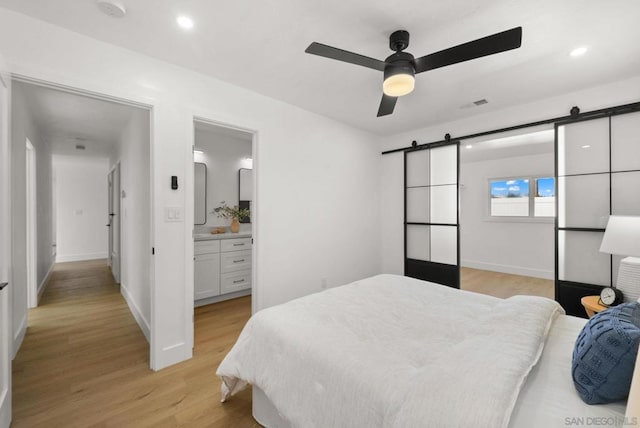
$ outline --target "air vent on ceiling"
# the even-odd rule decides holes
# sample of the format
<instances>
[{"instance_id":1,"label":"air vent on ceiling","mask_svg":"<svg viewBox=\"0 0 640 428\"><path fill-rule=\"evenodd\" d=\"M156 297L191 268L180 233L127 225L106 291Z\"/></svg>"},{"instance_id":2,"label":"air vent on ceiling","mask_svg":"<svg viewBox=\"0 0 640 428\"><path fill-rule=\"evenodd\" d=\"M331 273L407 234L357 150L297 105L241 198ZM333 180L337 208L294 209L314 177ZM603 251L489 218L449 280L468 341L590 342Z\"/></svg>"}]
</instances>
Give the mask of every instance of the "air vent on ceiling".
<instances>
[{"instance_id":1,"label":"air vent on ceiling","mask_svg":"<svg viewBox=\"0 0 640 428\"><path fill-rule=\"evenodd\" d=\"M483 98L484 99L477 100L470 103L465 104L460 106L459 108L462 109L466 109L479 106L486 104L488 104L488 100Z\"/></svg>"},{"instance_id":2,"label":"air vent on ceiling","mask_svg":"<svg viewBox=\"0 0 640 428\"><path fill-rule=\"evenodd\" d=\"M86 146L84 145L78 144L74 147L78 150L85 150L86 148Z\"/></svg>"},{"instance_id":3,"label":"air vent on ceiling","mask_svg":"<svg viewBox=\"0 0 640 428\"><path fill-rule=\"evenodd\" d=\"M96 2L98 7L102 12L111 17L117 18L121 18L125 16L126 10L123 4L117 1L113 0L97 0Z\"/></svg>"}]
</instances>

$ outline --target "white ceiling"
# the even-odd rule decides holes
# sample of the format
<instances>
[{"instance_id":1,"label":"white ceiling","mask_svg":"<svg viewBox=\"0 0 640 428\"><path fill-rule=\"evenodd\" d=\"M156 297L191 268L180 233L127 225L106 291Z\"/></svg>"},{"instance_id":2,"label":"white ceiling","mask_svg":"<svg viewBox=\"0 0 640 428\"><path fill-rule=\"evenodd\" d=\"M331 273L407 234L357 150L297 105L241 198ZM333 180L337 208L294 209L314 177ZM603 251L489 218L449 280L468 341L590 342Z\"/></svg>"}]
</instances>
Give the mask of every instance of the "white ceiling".
<instances>
[{"instance_id":1,"label":"white ceiling","mask_svg":"<svg viewBox=\"0 0 640 428\"><path fill-rule=\"evenodd\" d=\"M66 92L59 90L26 83L14 82L12 90L23 95L28 108L38 129L51 148L53 154L98 157L111 157L114 153L117 142L122 130L130 120L134 107ZM84 145L86 150L77 150L75 145Z\"/></svg>"},{"instance_id":2,"label":"white ceiling","mask_svg":"<svg viewBox=\"0 0 640 428\"><path fill-rule=\"evenodd\" d=\"M520 131L512 132L508 136L500 135L487 136L482 138L461 141L460 150L460 161L463 163L515 157L554 153L554 129L532 131L525 129Z\"/></svg>"},{"instance_id":3,"label":"white ceiling","mask_svg":"<svg viewBox=\"0 0 640 428\"><path fill-rule=\"evenodd\" d=\"M514 105L636 75L640 69L640 27L640 0L447 0L404 0L400 2L385 0L265 0L261 1L239 0L220 2L205 0L122 0L129 13L122 19L110 18L100 12L92 0L0 0L0 5L99 39L195 70L372 132L387 135ZM306 54L304 50L313 40L380 59L389 56L388 35L399 28L411 32L410 53L419 56L517 26L523 26L523 46L519 49L418 75L415 92L399 100L394 115L375 118L381 94L382 75L376 71ZM176 26L175 18L181 12L194 18L195 28L187 33ZM569 51L579 45L589 45L589 52L581 58L569 58ZM464 105L485 97L490 103L480 107L460 109Z\"/></svg>"}]
</instances>

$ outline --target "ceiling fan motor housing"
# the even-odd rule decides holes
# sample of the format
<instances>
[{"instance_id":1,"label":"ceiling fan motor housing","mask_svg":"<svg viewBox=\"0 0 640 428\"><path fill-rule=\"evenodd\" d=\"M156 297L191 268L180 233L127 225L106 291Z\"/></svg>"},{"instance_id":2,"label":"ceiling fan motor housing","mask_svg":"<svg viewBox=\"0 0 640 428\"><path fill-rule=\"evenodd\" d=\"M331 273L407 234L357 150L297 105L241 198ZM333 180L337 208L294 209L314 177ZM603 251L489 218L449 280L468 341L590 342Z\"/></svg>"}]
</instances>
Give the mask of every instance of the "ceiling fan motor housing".
<instances>
[{"instance_id":1,"label":"ceiling fan motor housing","mask_svg":"<svg viewBox=\"0 0 640 428\"><path fill-rule=\"evenodd\" d=\"M385 59L386 64L384 71L384 80L391 76L398 74L408 74L415 77L415 62L413 54L402 52L397 52Z\"/></svg>"}]
</instances>

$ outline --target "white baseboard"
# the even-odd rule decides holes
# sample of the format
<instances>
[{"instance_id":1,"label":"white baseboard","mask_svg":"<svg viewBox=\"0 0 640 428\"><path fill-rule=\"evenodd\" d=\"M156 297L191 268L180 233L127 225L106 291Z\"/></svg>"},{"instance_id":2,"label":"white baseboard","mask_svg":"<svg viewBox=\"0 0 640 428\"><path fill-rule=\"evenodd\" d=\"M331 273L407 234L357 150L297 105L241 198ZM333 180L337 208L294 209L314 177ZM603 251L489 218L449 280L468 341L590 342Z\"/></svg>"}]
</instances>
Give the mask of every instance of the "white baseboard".
<instances>
[{"instance_id":1,"label":"white baseboard","mask_svg":"<svg viewBox=\"0 0 640 428\"><path fill-rule=\"evenodd\" d=\"M27 314L26 312L19 325L19 329L14 333L13 347L12 352L12 359L16 359L15 358L21 346L27 331Z\"/></svg>"},{"instance_id":2,"label":"white baseboard","mask_svg":"<svg viewBox=\"0 0 640 428\"><path fill-rule=\"evenodd\" d=\"M148 343L150 343L150 327L149 323L145 318L130 293L125 284L121 283L120 285L121 293L126 301L133 316L143 333Z\"/></svg>"},{"instance_id":3,"label":"white baseboard","mask_svg":"<svg viewBox=\"0 0 640 428\"><path fill-rule=\"evenodd\" d=\"M37 304L39 304L42 296L45 290L55 265L55 262L52 262L49 268L47 273L40 284L39 285L37 291Z\"/></svg>"},{"instance_id":4,"label":"white baseboard","mask_svg":"<svg viewBox=\"0 0 640 428\"><path fill-rule=\"evenodd\" d=\"M551 280L554 279L554 274L553 270L546 270L510 265L506 265L476 261L466 260L461 260L461 267L466 267L503 273L547 279Z\"/></svg>"},{"instance_id":5,"label":"white baseboard","mask_svg":"<svg viewBox=\"0 0 640 428\"><path fill-rule=\"evenodd\" d=\"M109 256L107 252L101 252L99 253L77 254L66 255L58 254L56 257L56 263L69 262L80 261L101 259L105 259Z\"/></svg>"}]
</instances>

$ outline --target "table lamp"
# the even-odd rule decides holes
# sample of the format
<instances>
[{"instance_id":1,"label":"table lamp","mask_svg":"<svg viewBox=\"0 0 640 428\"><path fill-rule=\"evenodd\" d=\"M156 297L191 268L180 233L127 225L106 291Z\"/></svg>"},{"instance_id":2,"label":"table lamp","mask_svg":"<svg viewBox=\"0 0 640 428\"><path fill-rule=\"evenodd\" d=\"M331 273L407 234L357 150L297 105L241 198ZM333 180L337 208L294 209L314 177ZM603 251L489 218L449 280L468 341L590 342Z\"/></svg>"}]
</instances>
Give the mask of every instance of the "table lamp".
<instances>
[{"instance_id":1,"label":"table lamp","mask_svg":"<svg viewBox=\"0 0 640 428\"><path fill-rule=\"evenodd\" d=\"M640 301L640 216L631 216L611 215L608 222L600 249L601 252L617 255L628 256L621 260L618 273L617 288L623 293L625 302Z\"/></svg>"}]
</instances>

